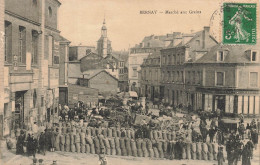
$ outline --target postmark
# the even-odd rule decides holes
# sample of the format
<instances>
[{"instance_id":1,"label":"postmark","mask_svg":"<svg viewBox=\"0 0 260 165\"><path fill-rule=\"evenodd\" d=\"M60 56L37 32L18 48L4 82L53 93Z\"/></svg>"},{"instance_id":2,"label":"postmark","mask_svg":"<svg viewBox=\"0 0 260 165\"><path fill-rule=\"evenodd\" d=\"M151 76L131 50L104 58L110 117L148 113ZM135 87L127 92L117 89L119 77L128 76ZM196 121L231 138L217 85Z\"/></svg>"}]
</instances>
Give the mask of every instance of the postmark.
<instances>
[{"instance_id":1,"label":"postmark","mask_svg":"<svg viewBox=\"0 0 260 165\"><path fill-rule=\"evenodd\" d=\"M256 44L257 22L256 24L257 19L256 14L256 3L224 3L223 6L223 13L222 40L223 44Z\"/></svg>"}]
</instances>

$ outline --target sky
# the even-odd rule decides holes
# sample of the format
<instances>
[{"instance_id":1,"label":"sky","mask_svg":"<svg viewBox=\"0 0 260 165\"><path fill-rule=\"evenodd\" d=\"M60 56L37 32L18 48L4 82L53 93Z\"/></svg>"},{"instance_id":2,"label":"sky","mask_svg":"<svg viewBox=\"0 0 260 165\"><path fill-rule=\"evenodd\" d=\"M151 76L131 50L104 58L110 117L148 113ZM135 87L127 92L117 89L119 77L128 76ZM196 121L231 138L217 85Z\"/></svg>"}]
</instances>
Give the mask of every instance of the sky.
<instances>
[{"instance_id":1,"label":"sky","mask_svg":"<svg viewBox=\"0 0 260 165\"><path fill-rule=\"evenodd\" d=\"M168 33L177 32L189 33L191 30L196 31L202 30L203 26L210 26L210 18L215 10L219 9L220 3L216 0L170 0L59 0L62 4L59 9L59 15L58 19L61 35L71 41L71 45L80 45L78 44L96 46L96 41L101 37L101 29L104 17L105 17L108 31L107 33L108 37L112 42L112 49L118 51L126 49L140 43L145 36L153 35L164 35ZM180 11L190 11L188 10L197 11L195 10L202 12L199 14L180 14ZM158 10L156 14L140 14L140 11L147 11L147 10L151 11ZM170 14L158 13L159 12L165 12L165 10L173 11L174 10L179 12L179 14Z\"/></svg>"}]
</instances>

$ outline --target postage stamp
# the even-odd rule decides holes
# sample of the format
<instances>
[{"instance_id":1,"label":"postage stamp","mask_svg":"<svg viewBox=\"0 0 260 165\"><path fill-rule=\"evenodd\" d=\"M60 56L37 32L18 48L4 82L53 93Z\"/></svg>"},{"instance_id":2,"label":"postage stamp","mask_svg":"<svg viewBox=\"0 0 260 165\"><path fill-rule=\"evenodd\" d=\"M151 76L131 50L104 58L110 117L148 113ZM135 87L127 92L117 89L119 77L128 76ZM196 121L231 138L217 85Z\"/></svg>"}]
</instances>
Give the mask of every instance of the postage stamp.
<instances>
[{"instance_id":1,"label":"postage stamp","mask_svg":"<svg viewBox=\"0 0 260 165\"><path fill-rule=\"evenodd\" d=\"M256 44L256 32L257 34L256 27L256 23L257 19L256 14L256 4L254 3L224 3L223 8L223 30L222 28L223 35L222 42L225 44Z\"/></svg>"}]
</instances>

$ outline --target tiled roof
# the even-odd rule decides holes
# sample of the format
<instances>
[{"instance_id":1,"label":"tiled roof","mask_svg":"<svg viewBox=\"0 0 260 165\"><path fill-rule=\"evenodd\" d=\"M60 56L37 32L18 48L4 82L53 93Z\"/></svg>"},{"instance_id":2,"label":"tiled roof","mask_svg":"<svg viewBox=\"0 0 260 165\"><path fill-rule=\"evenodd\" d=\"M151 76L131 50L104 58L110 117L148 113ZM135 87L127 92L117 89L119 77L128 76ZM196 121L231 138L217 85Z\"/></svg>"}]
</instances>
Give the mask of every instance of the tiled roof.
<instances>
[{"instance_id":1,"label":"tiled roof","mask_svg":"<svg viewBox=\"0 0 260 165\"><path fill-rule=\"evenodd\" d=\"M217 56L217 52L221 50L226 50L227 52L226 57L225 55L224 61L221 61L221 63L248 63L250 62L250 58L247 56L245 51L250 50L260 50L260 45L259 43L255 45L227 45L219 44L215 46L212 47L209 52L193 63L216 63Z\"/></svg>"}]
</instances>

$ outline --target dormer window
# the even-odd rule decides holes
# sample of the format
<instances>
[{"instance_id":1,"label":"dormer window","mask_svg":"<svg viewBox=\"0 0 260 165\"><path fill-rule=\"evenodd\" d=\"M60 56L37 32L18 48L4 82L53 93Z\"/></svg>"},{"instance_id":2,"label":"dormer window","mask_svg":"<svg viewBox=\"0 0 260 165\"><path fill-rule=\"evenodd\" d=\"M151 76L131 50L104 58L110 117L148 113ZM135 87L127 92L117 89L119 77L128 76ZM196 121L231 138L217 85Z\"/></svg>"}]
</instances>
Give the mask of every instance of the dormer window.
<instances>
[{"instance_id":1,"label":"dormer window","mask_svg":"<svg viewBox=\"0 0 260 165\"><path fill-rule=\"evenodd\" d=\"M224 61L224 51L218 51L217 57L217 61Z\"/></svg>"},{"instance_id":2,"label":"dormer window","mask_svg":"<svg viewBox=\"0 0 260 165\"><path fill-rule=\"evenodd\" d=\"M251 61L253 62L257 61L257 51L252 51L251 54Z\"/></svg>"}]
</instances>

